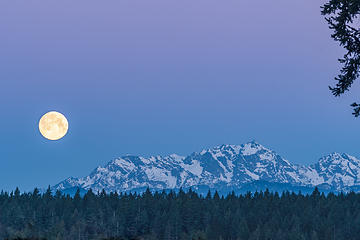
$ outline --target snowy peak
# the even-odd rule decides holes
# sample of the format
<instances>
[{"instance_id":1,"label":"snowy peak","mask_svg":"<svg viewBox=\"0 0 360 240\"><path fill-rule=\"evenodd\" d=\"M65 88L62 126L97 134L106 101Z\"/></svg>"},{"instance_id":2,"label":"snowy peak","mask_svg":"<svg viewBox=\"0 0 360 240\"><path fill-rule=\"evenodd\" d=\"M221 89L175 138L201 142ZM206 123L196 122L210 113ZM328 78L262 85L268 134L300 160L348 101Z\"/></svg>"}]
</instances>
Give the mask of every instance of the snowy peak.
<instances>
[{"instance_id":1,"label":"snowy peak","mask_svg":"<svg viewBox=\"0 0 360 240\"><path fill-rule=\"evenodd\" d=\"M253 141L242 145L241 146L241 151L242 155L251 155L256 154L261 151L271 151L258 143L254 141Z\"/></svg>"},{"instance_id":2,"label":"snowy peak","mask_svg":"<svg viewBox=\"0 0 360 240\"><path fill-rule=\"evenodd\" d=\"M132 191L146 188L161 189L187 188L191 187L195 189L204 186L213 189L230 189L235 190L255 181L261 181L273 183L289 184L293 186L311 186L326 185L337 191L343 190L353 186L360 186L360 160L347 154L332 153L319 159L318 163L308 166L301 166L292 164L275 152L254 141L239 145L222 145L196 152L186 157L173 154L164 157L160 156L145 157L128 155L112 160L103 167L99 166L87 176L82 178L68 178L52 188L62 190L77 187L99 191L103 189L107 191Z\"/></svg>"},{"instance_id":3,"label":"snowy peak","mask_svg":"<svg viewBox=\"0 0 360 240\"><path fill-rule=\"evenodd\" d=\"M225 145L225 144L209 149L205 149L200 152L201 156L202 155L206 153L210 153L214 155L215 157L219 156L223 157L225 155L229 156L240 155L238 154L245 155L253 155L261 151L271 151L260 144L254 141L245 144L239 145Z\"/></svg>"},{"instance_id":4,"label":"snowy peak","mask_svg":"<svg viewBox=\"0 0 360 240\"><path fill-rule=\"evenodd\" d=\"M360 160L354 157L344 153L342 154L337 153L333 153L319 159L318 163L314 165L311 166L316 169L318 170L316 171L322 172L343 173L348 173L352 174L359 170L360 164Z\"/></svg>"},{"instance_id":5,"label":"snowy peak","mask_svg":"<svg viewBox=\"0 0 360 240\"><path fill-rule=\"evenodd\" d=\"M343 187L357 185L360 183L360 160L354 157L347 154L332 153L319 159L319 161L315 164L310 166L310 170L311 169L318 174L318 179L320 180L319 184L328 184L334 187L338 190L342 189Z\"/></svg>"},{"instance_id":6,"label":"snowy peak","mask_svg":"<svg viewBox=\"0 0 360 240\"><path fill-rule=\"evenodd\" d=\"M343 166L345 165L347 166L350 164L354 164L357 166L359 166L360 164L360 160L352 156L345 153L340 154L335 152L321 158L319 160L317 164L322 167L324 167L334 165L339 165L339 164Z\"/></svg>"}]
</instances>

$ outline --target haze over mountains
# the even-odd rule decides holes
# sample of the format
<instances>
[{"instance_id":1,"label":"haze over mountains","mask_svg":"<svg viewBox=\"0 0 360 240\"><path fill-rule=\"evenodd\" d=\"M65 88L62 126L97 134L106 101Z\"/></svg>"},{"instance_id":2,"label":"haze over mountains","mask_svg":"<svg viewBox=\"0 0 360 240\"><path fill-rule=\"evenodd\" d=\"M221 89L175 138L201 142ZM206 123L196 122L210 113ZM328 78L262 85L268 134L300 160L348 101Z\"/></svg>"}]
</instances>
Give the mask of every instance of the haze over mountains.
<instances>
[{"instance_id":1,"label":"haze over mountains","mask_svg":"<svg viewBox=\"0 0 360 240\"><path fill-rule=\"evenodd\" d=\"M103 189L107 192L126 192L133 191L142 192L148 187L153 190L186 189L190 188L204 194L209 190L217 190L223 194L233 191L240 193L248 191L263 190L267 188L278 191L286 190L307 192L312 191L315 186L324 191L360 191L360 160L347 154L332 153L319 159L317 163L309 166L293 164L273 151L254 141L240 145L223 145L204 150L199 153L193 153L187 157L179 156L175 154L163 157L159 156L146 157L128 155L111 161L102 167L98 167L85 177L79 178L71 177L52 187L53 190L60 190L66 193L72 193L78 188L85 190L91 189L96 192Z\"/></svg>"}]
</instances>

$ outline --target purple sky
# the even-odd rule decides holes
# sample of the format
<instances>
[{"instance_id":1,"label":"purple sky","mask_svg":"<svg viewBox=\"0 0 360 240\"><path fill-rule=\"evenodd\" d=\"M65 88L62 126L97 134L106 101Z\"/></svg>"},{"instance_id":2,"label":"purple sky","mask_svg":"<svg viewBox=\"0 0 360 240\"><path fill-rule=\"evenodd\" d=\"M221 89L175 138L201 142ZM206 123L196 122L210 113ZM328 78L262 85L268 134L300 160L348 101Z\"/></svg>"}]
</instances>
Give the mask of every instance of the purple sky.
<instances>
[{"instance_id":1,"label":"purple sky","mask_svg":"<svg viewBox=\"0 0 360 240\"><path fill-rule=\"evenodd\" d=\"M35 1L6 0L0 3L0 189L13 190L17 185L23 190L55 184L69 176L84 176L96 167L124 154L146 155L178 153L184 155L223 143L239 144L254 140L274 150L294 163L308 164L316 162L319 157L334 151L345 152L360 157L360 150L358 146L359 120L352 117L349 104L358 99L359 85L355 85L351 92L340 98L333 97L328 89L339 69L338 59L343 51L330 37L331 32L320 14L320 5L326 1L299 0L295 1L187 0L180 1L162 0L143 1L133 0L118 0L96 1L91 0ZM36 125L41 115L51 110L61 111L68 118L70 127L68 135L60 141L50 142L40 136Z\"/></svg>"}]
</instances>

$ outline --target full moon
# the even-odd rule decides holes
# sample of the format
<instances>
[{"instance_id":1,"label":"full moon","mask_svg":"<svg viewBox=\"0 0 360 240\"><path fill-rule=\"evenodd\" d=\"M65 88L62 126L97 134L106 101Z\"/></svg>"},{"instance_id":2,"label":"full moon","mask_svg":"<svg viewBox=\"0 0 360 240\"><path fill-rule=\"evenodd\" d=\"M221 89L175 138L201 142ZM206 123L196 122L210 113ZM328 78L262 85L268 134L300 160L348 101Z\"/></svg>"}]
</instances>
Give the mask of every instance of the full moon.
<instances>
[{"instance_id":1,"label":"full moon","mask_svg":"<svg viewBox=\"0 0 360 240\"><path fill-rule=\"evenodd\" d=\"M52 111L47 113L42 116L39 122L39 130L42 135L46 138L50 140L56 140L60 139L65 136L68 130L68 122L64 115L60 113L55 111Z\"/></svg>"}]
</instances>

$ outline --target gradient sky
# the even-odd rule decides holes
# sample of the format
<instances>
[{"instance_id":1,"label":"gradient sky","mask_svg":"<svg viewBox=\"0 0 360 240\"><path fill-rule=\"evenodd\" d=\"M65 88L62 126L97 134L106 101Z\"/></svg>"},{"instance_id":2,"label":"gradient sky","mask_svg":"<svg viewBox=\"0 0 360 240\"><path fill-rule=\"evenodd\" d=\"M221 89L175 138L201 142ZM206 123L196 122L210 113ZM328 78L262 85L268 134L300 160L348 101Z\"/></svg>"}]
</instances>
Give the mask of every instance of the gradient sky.
<instances>
[{"instance_id":1,"label":"gradient sky","mask_svg":"<svg viewBox=\"0 0 360 240\"><path fill-rule=\"evenodd\" d=\"M148 155L163 155L174 153L185 155L224 143L239 144L254 140L274 150L293 163L310 164L315 162L323 155L333 152L346 152L359 158L360 119L353 118L349 104L359 99L358 93L360 89L356 83L351 92L340 98L333 97L328 89L339 69L338 59L344 51L330 38L331 32L320 13L320 5L326 1L298 0L253 1L249 0L153 0L149 1L131 0L92 0L34 1L5 0L0 3L0 189L12 190L17 186L24 190L53 185L70 176L79 177L86 175L96 167L124 154ZM43 113L54 109L67 116L70 128L66 137L58 141L48 141L38 132L38 122Z\"/></svg>"}]
</instances>

